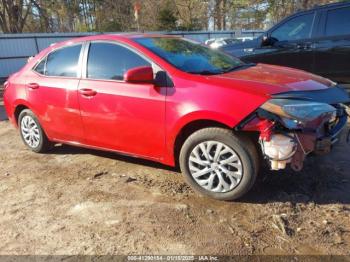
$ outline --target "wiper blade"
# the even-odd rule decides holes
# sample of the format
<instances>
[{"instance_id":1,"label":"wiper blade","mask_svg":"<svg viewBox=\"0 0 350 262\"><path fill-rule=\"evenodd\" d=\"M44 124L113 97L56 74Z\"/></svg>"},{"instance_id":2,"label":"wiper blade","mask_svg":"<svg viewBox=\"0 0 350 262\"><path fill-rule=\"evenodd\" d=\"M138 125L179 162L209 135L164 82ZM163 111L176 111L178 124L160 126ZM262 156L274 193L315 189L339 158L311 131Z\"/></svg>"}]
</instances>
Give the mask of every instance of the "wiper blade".
<instances>
[{"instance_id":1,"label":"wiper blade","mask_svg":"<svg viewBox=\"0 0 350 262\"><path fill-rule=\"evenodd\" d=\"M217 72L206 70L202 70L204 71L189 71L187 72L193 74L208 75L214 75L223 73L221 71L217 71Z\"/></svg>"},{"instance_id":2,"label":"wiper blade","mask_svg":"<svg viewBox=\"0 0 350 262\"><path fill-rule=\"evenodd\" d=\"M220 71L211 71L207 70L199 71L189 71L187 72L193 74L208 75L214 75L221 74L233 71L240 69L241 69L249 67L257 65L254 63L244 63L246 64L242 64L238 65L228 68L225 69Z\"/></svg>"},{"instance_id":3,"label":"wiper blade","mask_svg":"<svg viewBox=\"0 0 350 262\"><path fill-rule=\"evenodd\" d=\"M254 63L244 63L246 64L242 64L228 68L223 70L224 73L230 72L240 69L251 67L257 65Z\"/></svg>"}]
</instances>

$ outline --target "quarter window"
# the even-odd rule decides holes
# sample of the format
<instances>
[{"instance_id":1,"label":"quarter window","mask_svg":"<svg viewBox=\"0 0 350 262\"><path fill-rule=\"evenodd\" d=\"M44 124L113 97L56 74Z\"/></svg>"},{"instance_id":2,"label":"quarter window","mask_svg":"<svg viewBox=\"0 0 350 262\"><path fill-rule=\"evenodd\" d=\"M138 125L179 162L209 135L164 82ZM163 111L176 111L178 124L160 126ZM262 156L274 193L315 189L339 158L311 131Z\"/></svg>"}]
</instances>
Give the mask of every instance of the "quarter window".
<instances>
[{"instance_id":1,"label":"quarter window","mask_svg":"<svg viewBox=\"0 0 350 262\"><path fill-rule=\"evenodd\" d=\"M45 75L45 74L46 58L45 58L35 67L35 71L39 73L40 74Z\"/></svg>"},{"instance_id":2,"label":"quarter window","mask_svg":"<svg viewBox=\"0 0 350 262\"><path fill-rule=\"evenodd\" d=\"M348 35L350 35L350 7L346 7L348 8L344 8L332 10L328 11L327 15L326 32L326 36Z\"/></svg>"},{"instance_id":3,"label":"quarter window","mask_svg":"<svg viewBox=\"0 0 350 262\"><path fill-rule=\"evenodd\" d=\"M88 60L87 67L87 78L97 79L120 80L124 80L124 73L128 70L135 67L144 66L151 66L151 64L140 56L134 52L127 48L120 45L115 44L111 43L100 43L92 43L90 44Z\"/></svg>"},{"instance_id":4,"label":"quarter window","mask_svg":"<svg viewBox=\"0 0 350 262\"><path fill-rule=\"evenodd\" d=\"M314 14L315 13L311 13L309 14L301 15L291 19L276 29L272 32L271 36L279 41L290 41L310 38L311 30L313 22Z\"/></svg>"},{"instance_id":5,"label":"quarter window","mask_svg":"<svg viewBox=\"0 0 350 262\"><path fill-rule=\"evenodd\" d=\"M81 44L62 48L52 52L36 66L35 71L41 74L49 76L75 77L77 77L77 72L80 53L81 48Z\"/></svg>"}]
</instances>

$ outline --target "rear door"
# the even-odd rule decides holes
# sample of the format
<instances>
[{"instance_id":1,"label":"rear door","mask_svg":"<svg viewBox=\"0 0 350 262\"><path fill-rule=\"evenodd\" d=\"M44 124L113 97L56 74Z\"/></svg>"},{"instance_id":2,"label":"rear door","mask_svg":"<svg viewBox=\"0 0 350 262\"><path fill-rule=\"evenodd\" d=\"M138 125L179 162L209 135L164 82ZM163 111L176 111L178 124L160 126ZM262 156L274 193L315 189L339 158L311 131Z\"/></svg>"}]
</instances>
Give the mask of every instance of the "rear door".
<instances>
[{"instance_id":1,"label":"rear door","mask_svg":"<svg viewBox=\"0 0 350 262\"><path fill-rule=\"evenodd\" d=\"M129 83L124 81L123 75L128 70L140 66L153 66L155 72L156 69L152 62L131 48L122 44L115 42L96 41L90 43L88 53L86 53L86 66L85 75L80 82L79 87L79 98L81 114L85 131L86 143L96 147L112 149L121 152L158 159L162 156L165 144L165 134L164 130L165 114L165 92L166 88L156 87L151 83Z\"/></svg>"},{"instance_id":2,"label":"rear door","mask_svg":"<svg viewBox=\"0 0 350 262\"><path fill-rule=\"evenodd\" d=\"M82 57L82 43L77 44L69 44L52 51L38 63L28 75L26 79L27 98L31 108L38 117L48 136L52 139L63 141L76 142L81 142L83 138L83 134L82 123L80 115L77 91L80 78L80 74L79 70Z\"/></svg>"},{"instance_id":3,"label":"rear door","mask_svg":"<svg viewBox=\"0 0 350 262\"><path fill-rule=\"evenodd\" d=\"M315 45L315 73L329 78L334 81L348 85L350 85L350 5L346 6L324 10L322 14L321 33L323 36L318 39Z\"/></svg>"},{"instance_id":4,"label":"rear door","mask_svg":"<svg viewBox=\"0 0 350 262\"><path fill-rule=\"evenodd\" d=\"M314 63L313 44L312 38L314 25L316 23L317 13L313 11L294 16L286 20L273 28L267 33L267 37L275 41L267 46L262 45L258 48L245 50L245 56L241 58L245 61L258 62L279 65L301 69L312 72Z\"/></svg>"}]
</instances>

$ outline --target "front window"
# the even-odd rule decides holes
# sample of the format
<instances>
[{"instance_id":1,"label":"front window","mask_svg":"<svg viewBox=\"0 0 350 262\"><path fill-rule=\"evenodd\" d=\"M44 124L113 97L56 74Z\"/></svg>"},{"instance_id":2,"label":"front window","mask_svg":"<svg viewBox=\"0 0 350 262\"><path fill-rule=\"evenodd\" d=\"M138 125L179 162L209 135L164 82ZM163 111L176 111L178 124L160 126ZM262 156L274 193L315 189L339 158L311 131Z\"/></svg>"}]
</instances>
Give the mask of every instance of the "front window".
<instances>
[{"instance_id":1,"label":"front window","mask_svg":"<svg viewBox=\"0 0 350 262\"><path fill-rule=\"evenodd\" d=\"M94 79L119 80L123 80L125 72L132 68L142 66L151 66L151 64L147 61L129 49L120 45L112 43L100 42L94 42L90 44L87 66L87 77Z\"/></svg>"},{"instance_id":2,"label":"front window","mask_svg":"<svg viewBox=\"0 0 350 262\"><path fill-rule=\"evenodd\" d=\"M310 38L311 31L314 17L314 13L308 13L310 14L301 15L293 18L289 20L285 23L276 29L271 33L271 37L272 37L279 41L293 41L297 40Z\"/></svg>"},{"instance_id":3,"label":"front window","mask_svg":"<svg viewBox=\"0 0 350 262\"><path fill-rule=\"evenodd\" d=\"M245 64L238 59L228 55L219 51L213 50L198 43L186 39L166 37L156 37L152 38L138 38L134 40L182 71L194 74L219 74L234 70Z\"/></svg>"}]
</instances>

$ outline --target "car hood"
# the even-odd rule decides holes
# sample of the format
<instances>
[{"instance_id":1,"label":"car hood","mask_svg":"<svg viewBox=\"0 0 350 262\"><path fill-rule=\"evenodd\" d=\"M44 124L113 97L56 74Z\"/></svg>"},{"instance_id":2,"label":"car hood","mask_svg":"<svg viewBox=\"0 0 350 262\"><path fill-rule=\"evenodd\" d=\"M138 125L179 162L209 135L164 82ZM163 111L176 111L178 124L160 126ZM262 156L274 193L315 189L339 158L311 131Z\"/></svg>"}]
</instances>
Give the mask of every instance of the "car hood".
<instances>
[{"instance_id":1,"label":"car hood","mask_svg":"<svg viewBox=\"0 0 350 262\"><path fill-rule=\"evenodd\" d=\"M228 83L232 83L233 87L236 87L265 95L271 95L294 91L310 91L326 89L334 85L333 82L325 78L303 71L285 67L261 64L257 64L256 66L252 66L245 69L235 71L219 75L216 75L209 77L218 82L224 81Z\"/></svg>"}]
</instances>

